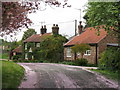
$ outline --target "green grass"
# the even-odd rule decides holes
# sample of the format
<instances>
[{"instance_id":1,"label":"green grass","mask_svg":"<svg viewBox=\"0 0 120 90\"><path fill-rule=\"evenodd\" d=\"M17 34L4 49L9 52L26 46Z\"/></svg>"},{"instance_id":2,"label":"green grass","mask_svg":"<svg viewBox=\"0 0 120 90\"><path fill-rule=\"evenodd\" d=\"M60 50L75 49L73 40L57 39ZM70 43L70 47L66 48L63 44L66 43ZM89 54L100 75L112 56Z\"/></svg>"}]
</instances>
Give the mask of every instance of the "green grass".
<instances>
[{"instance_id":1,"label":"green grass","mask_svg":"<svg viewBox=\"0 0 120 90\"><path fill-rule=\"evenodd\" d=\"M8 59L9 58L9 54L7 53L0 53L0 59Z\"/></svg>"},{"instance_id":2,"label":"green grass","mask_svg":"<svg viewBox=\"0 0 120 90\"><path fill-rule=\"evenodd\" d=\"M93 71L97 72L101 74L109 79L117 81L119 80L120 81L119 77L117 76L119 75L118 72L108 71L110 70L104 70L94 69L91 71Z\"/></svg>"},{"instance_id":3,"label":"green grass","mask_svg":"<svg viewBox=\"0 0 120 90\"><path fill-rule=\"evenodd\" d=\"M2 62L2 88L16 88L20 85L21 81L22 77L23 79L24 73L24 68L17 64L11 61L1 61L0 62Z\"/></svg>"}]
</instances>

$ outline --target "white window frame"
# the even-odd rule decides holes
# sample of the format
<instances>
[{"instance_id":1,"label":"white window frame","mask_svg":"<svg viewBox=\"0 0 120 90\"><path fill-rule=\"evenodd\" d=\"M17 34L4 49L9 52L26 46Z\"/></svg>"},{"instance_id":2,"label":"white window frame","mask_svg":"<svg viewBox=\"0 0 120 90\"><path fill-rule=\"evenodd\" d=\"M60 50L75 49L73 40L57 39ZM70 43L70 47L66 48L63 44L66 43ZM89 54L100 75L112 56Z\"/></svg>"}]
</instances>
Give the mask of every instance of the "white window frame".
<instances>
[{"instance_id":1,"label":"white window frame","mask_svg":"<svg viewBox=\"0 0 120 90\"><path fill-rule=\"evenodd\" d=\"M25 50L27 50L27 43L25 43Z\"/></svg>"},{"instance_id":2,"label":"white window frame","mask_svg":"<svg viewBox=\"0 0 120 90\"><path fill-rule=\"evenodd\" d=\"M36 47L40 47L40 43L36 43Z\"/></svg>"},{"instance_id":3,"label":"white window frame","mask_svg":"<svg viewBox=\"0 0 120 90\"><path fill-rule=\"evenodd\" d=\"M31 49L30 47L29 52L32 52L32 48Z\"/></svg>"},{"instance_id":4,"label":"white window frame","mask_svg":"<svg viewBox=\"0 0 120 90\"><path fill-rule=\"evenodd\" d=\"M78 51L77 56L80 56L80 53Z\"/></svg>"},{"instance_id":5,"label":"white window frame","mask_svg":"<svg viewBox=\"0 0 120 90\"><path fill-rule=\"evenodd\" d=\"M87 56L91 55L91 50L86 50L84 54L85 55L89 55Z\"/></svg>"},{"instance_id":6,"label":"white window frame","mask_svg":"<svg viewBox=\"0 0 120 90\"><path fill-rule=\"evenodd\" d=\"M66 53L66 57L72 57L71 49L72 48L68 47Z\"/></svg>"},{"instance_id":7,"label":"white window frame","mask_svg":"<svg viewBox=\"0 0 120 90\"><path fill-rule=\"evenodd\" d=\"M29 54L25 53L25 59L28 59L28 55Z\"/></svg>"}]
</instances>

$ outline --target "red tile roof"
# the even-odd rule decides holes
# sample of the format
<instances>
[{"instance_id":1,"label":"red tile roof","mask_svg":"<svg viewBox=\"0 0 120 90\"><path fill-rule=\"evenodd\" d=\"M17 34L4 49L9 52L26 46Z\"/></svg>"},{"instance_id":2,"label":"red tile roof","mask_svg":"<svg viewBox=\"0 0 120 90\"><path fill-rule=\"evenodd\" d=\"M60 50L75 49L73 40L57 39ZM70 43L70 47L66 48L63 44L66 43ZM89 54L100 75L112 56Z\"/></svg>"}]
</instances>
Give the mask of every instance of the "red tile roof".
<instances>
[{"instance_id":1,"label":"red tile roof","mask_svg":"<svg viewBox=\"0 0 120 90\"><path fill-rule=\"evenodd\" d=\"M100 30L100 34L98 37L97 33L98 31L92 27L88 27L90 28L86 28L85 30L86 31L81 34L72 38L72 39L65 44L63 45L66 46L78 44L85 43L91 44L92 43L97 43L103 39L107 34L107 32L103 29Z\"/></svg>"},{"instance_id":2,"label":"red tile roof","mask_svg":"<svg viewBox=\"0 0 120 90\"><path fill-rule=\"evenodd\" d=\"M46 34L41 35L43 34L35 34L31 36L22 42L40 42L44 39L42 37L51 35L51 33L44 33Z\"/></svg>"},{"instance_id":3,"label":"red tile roof","mask_svg":"<svg viewBox=\"0 0 120 90\"><path fill-rule=\"evenodd\" d=\"M22 46L19 46L12 51L15 52L21 53L22 51Z\"/></svg>"}]
</instances>

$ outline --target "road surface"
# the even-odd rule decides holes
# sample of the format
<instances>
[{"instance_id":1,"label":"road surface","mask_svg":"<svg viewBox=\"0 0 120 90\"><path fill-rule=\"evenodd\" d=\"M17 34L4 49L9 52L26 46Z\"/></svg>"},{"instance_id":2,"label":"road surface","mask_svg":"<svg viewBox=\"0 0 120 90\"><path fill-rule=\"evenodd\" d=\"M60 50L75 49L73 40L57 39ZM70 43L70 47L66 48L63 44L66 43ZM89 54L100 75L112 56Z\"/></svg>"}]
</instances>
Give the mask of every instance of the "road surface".
<instances>
[{"instance_id":1,"label":"road surface","mask_svg":"<svg viewBox=\"0 0 120 90\"><path fill-rule=\"evenodd\" d=\"M67 65L59 64L42 63L18 63L21 65L26 69L26 73L25 77L22 82L19 88L117 88L117 85L106 80L106 79L99 76L93 73L87 71L79 67Z\"/></svg>"}]
</instances>

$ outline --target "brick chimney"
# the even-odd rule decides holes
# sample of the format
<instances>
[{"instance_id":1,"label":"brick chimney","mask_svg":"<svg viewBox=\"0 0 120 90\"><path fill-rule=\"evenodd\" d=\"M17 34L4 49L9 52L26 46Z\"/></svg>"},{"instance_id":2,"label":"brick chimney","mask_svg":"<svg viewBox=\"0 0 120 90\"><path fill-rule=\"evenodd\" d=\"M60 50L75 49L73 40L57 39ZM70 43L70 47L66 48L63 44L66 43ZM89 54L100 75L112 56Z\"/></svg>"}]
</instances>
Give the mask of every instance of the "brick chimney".
<instances>
[{"instance_id":1,"label":"brick chimney","mask_svg":"<svg viewBox=\"0 0 120 90\"><path fill-rule=\"evenodd\" d=\"M80 35L83 31L83 25L81 25L82 21L80 21L78 27L78 35Z\"/></svg>"},{"instance_id":2,"label":"brick chimney","mask_svg":"<svg viewBox=\"0 0 120 90\"><path fill-rule=\"evenodd\" d=\"M45 34L47 30L46 27L46 26L45 24L43 28L43 25L40 30L41 30L41 34Z\"/></svg>"},{"instance_id":3,"label":"brick chimney","mask_svg":"<svg viewBox=\"0 0 120 90\"><path fill-rule=\"evenodd\" d=\"M59 29L58 24L54 25L56 24L53 24L52 31L52 33L57 35L58 33L59 35Z\"/></svg>"}]
</instances>

